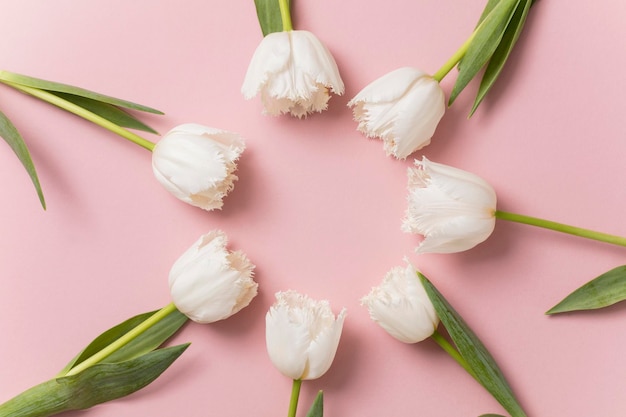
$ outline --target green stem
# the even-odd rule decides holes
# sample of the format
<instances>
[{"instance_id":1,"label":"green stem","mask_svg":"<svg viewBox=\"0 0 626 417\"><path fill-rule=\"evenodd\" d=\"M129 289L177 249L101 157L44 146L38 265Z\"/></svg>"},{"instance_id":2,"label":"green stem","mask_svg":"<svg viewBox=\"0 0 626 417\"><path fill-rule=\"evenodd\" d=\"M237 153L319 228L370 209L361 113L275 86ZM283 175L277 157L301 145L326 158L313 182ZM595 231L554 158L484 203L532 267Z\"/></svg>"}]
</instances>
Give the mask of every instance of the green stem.
<instances>
[{"instance_id":1,"label":"green stem","mask_svg":"<svg viewBox=\"0 0 626 417\"><path fill-rule=\"evenodd\" d=\"M461 46L443 66L433 75L433 79L439 82L457 65L466 53L470 45L478 31L478 27L472 34Z\"/></svg>"},{"instance_id":2,"label":"green stem","mask_svg":"<svg viewBox=\"0 0 626 417\"><path fill-rule=\"evenodd\" d=\"M514 213L497 210L493 213L495 217L500 219L534 226L552 230L585 238L608 243L620 246L626 246L626 238L619 236L603 233L587 229L572 226L547 220Z\"/></svg>"},{"instance_id":3,"label":"green stem","mask_svg":"<svg viewBox=\"0 0 626 417\"><path fill-rule=\"evenodd\" d=\"M279 5L281 16L283 31L292 31L293 29L290 11L290 0L279 0Z\"/></svg>"},{"instance_id":4,"label":"green stem","mask_svg":"<svg viewBox=\"0 0 626 417\"><path fill-rule=\"evenodd\" d=\"M464 359L456 348L436 330L435 331L432 336L433 340L461 366L475 379L478 380L474 372L470 367L467 361Z\"/></svg>"},{"instance_id":5,"label":"green stem","mask_svg":"<svg viewBox=\"0 0 626 417\"><path fill-rule=\"evenodd\" d=\"M302 381L301 379L293 380L291 396L290 401L288 417L295 417L297 409L299 397Z\"/></svg>"},{"instance_id":6,"label":"green stem","mask_svg":"<svg viewBox=\"0 0 626 417\"><path fill-rule=\"evenodd\" d=\"M47 91L36 88L30 87L4 80L0 80L2 83L54 105L79 116L115 133L132 142L148 150L152 151L155 145L154 143L141 137L98 115Z\"/></svg>"},{"instance_id":7,"label":"green stem","mask_svg":"<svg viewBox=\"0 0 626 417\"><path fill-rule=\"evenodd\" d=\"M91 366L95 365L133 340L164 318L176 310L175 304L171 303L156 312L139 325L128 332L112 343L85 360L81 362L69 370L64 376L68 376L77 374Z\"/></svg>"}]
</instances>

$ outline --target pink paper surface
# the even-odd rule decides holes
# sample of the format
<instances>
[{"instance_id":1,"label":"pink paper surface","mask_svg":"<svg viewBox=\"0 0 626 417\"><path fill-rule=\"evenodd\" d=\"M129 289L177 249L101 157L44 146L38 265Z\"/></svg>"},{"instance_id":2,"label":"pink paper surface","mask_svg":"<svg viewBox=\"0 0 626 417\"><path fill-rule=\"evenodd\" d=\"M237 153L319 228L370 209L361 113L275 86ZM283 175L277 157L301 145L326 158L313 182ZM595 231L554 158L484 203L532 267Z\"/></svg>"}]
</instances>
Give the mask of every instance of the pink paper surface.
<instances>
[{"instance_id":1,"label":"pink paper surface","mask_svg":"<svg viewBox=\"0 0 626 417\"><path fill-rule=\"evenodd\" d=\"M167 115L144 118L162 133L181 123L194 122L242 133L248 143L237 170L240 178L221 212L205 212L172 198L153 178L150 153L92 124L0 85L0 109L16 124L30 148L47 199L48 211L42 211L29 179L8 146L0 144L0 282L0 402L54 375L98 333L133 315L168 304L167 276L171 265L200 235L218 227L228 233L231 248L244 250L255 265L260 294L247 309L225 321L210 325L189 324L171 342L193 344L154 384L129 397L63 416L222 416L281 416L287 413L291 382L274 368L265 351L265 314L279 290L293 289L330 302L336 312L346 306L348 315L334 365L323 378L303 383L299 416L303 416L318 390L324 389L326 417L387 416L476 416L486 413L506 414L502 407L432 341L410 346L395 340L371 321L358 300L406 257L426 274L469 323L494 355L530 417L616 417L626 415L626 341L624 304L592 313L547 317L544 312L586 281L624 262L625 249L498 220L493 236L471 251L448 255L414 255L418 239L399 230L406 206L406 171L414 160L398 161L385 156L381 142L362 137L346 104L367 83L400 66L415 66L432 73L437 70L470 34L486 2L457 0L378 1L295 0L294 26L314 32L334 54L346 86L345 95L331 98L329 111L303 119L263 116L259 99L244 101L240 89L247 65L261 38L253 1L25 0L1 2L0 68L83 87L156 107ZM626 236L624 162L626 129L624 125L626 4L620 0L598 2L538 0L531 11L524 33L490 96L471 119L466 119L478 84L472 83L445 115L430 146L413 155L472 171L495 186L499 208ZM447 94L452 88L454 73L441 83Z\"/></svg>"}]
</instances>

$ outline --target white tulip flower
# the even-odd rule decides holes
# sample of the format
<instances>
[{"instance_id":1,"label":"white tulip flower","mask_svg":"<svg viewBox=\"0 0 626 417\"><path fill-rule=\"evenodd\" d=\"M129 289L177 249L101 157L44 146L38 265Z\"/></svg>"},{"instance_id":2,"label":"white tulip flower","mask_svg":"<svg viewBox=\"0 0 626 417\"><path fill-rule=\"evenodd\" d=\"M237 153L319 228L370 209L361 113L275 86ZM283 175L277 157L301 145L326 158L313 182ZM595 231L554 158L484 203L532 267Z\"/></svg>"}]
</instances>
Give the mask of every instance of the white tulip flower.
<instances>
[{"instance_id":1,"label":"white tulip flower","mask_svg":"<svg viewBox=\"0 0 626 417\"><path fill-rule=\"evenodd\" d=\"M174 263L169 275L169 283L172 300L177 309L194 321L200 323L210 323L227 318L246 307L257 294L258 284L252 279L254 266L243 252L237 251L232 252L226 249L227 237L222 231L216 230L203 235Z\"/></svg>"},{"instance_id":2,"label":"white tulip flower","mask_svg":"<svg viewBox=\"0 0 626 417\"><path fill-rule=\"evenodd\" d=\"M439 122L443 116L446 108L444 92L437 81L421 70L408 67L404 67L391 72L372 82L357 94L348 104L353 110L354 119L358 122L358 129L368 137L383 139L386 154L402 159L429 144Z\"/></svg>"},{"instance_id":3,"label":"white tulip flower","mask_svg":"<svg viewBox=\"0 0 626 417\"><path fill-rule=\"evenodd\" d=\"M495 228L496 195L494 189L480 177L460 169L432 162L424 157L421 161L415 161L417 168L409 168L409 184L408 207L402 228L405 232L420 234L425 238L415 250L419 253L452 253L467 250L486 240Z\"/></svg>"},{"instance_id":4,"label":"white tulip flower","mask_svg":"<svg viewBox=\"0 0 626 417\"><path fill-rule=\"evenodd\" d=\"M362 298L361 303L367 307L371 318L392 336L405 343L416 343L424 340L434 333L439 323L439 319L434 308L414 267L409 264L406 268L396 267L387 273L379 287L374 287L368 295Z\"/></svg>"},{"instance_id":5,"label":"white tulip flower","mask_svg":"<svg viewBox=\"0 0 626 417\"><path fill-rule=\"evenodd\" d=\"M246 74L241 90L245 98L249 99L260 93L265 113L272 115L288 113L297 117L305 116L310 113L325 110L330 97L329 90L338 95L344 94L344 87L335 60L328 50L314 34L303 30L294 30L271 33L264 37L254 53Z\"/></svg>"},{"instance_id":6,"label":"white tulip flower","mask_svg":"<svg viewBox=\"0 0 626 417\"><path fill-rule=\"evenodd\" d=\"M237 167L236 162L245 148L244 141L238 134L196 124L183 124L169 131L155 146L153 150L152 164L154 173L158 181L177 198L190 204L206 210L221 209L223 203L222 199L234 188L234 181L238 179L234 172Z\"/></svg>"},{"instance_id":7,"label":"white tulip flower","mask_svg":"<svg viewBox=\"0 0 626 417\"><path fill-rule=\"evenodd\" d=\"M272 305L266 316L266 343L269 356L272 362L280 372L294 380L306 380L319 378L329 369L336 353L341 334L346 313L345 307L335 319L328 301L316 301L305 295L290 290L285 292L280 292L276 294L277 301Z\"/></svg>"}]
</instances>

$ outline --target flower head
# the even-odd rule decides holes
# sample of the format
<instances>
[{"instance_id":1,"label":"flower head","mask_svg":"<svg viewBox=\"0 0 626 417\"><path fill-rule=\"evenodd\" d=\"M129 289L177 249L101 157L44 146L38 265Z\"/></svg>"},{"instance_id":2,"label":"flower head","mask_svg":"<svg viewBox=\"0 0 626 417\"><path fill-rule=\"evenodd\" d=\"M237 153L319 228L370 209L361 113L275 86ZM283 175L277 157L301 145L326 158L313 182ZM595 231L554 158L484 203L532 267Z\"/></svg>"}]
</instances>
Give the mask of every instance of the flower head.
<instances>
[{"instance_id":1,"label":"flower head","mask_svg":"<svg viewBox=\"0 0 626 417\"><path fill-rule=\"evenodd\" d=\"M174 263L169 275L169 283L172 301L176 305L177 309L194 321L201 323L209 323L224 319L236 313L248 305L257 293L257 283L252 279L254 266L248 259L245 254L239 251L231 252L226 249L227 237L222 231L216 230L202 236Z\"/></svg>"},{"instance_id":2,"label":"flower head","mask_svg":"<svg viewBox=\"0 0 626 417\"><path fill-rule=\"evenodd\" d=\"M345 307L336 318L331 309L328 301L317 301L291 290L284 292L280 292L276 294L277 301L272 305L266 316L266 343L269 356L273 364L285 375L295 380L303 380L320 378L330 367L337 349L341 334L346 312Z\"/></svg>"},{"instance_id":3,"label":"flower head","mask_svg":"<svg viewBox=\"0 0 626 417\"><path fill-rule=\"evenodd\" d=\"M234 188L236 162L245 148L244 141L238 134L196 124L183 124L169 131L155 146L153 152L152 164L154 173L159 182L176 197L190 204L207 210L220 209L223 204L222 199Z\"/></svg>"},{"instance_id":4,"label":"flower head","mask_svg":"<svg viewBox=\"0 0 626 417\"><path fill-rule=\"evenodd\" d=\"M467 250L486 240L493 231L495 224L496 196L494 189L481 178L471 173L452 167L432 162L423 157L422 161L415 161L417 168L409 168L409 184L408 207L402 227L404 231L423 235L424 239L416 251L420 253L451 253Z\"/></svg>"},{"instance_id":5,"label":"flower head","mask_svg":"<svg viewBox=\"0 0 626 417\"><path fill-rule=\"evenodd\" d=\"M247 71L241 90L245 98L249 99L260 93L265 112L271 115L290 113L294 116L301 117L313 112L320 112L326 109L329 98L329 90L336 94L343 94L344 86L334 59L326 47L311 32L300 30L271 33L264 37L254 54Z\"/></svg>"},{"instance_id":6,"label":"flower head","mask_svg":"<svg viewBox=\"0 0 626 417\"><path fill-rule=\"evenodd\" d=\"M391 72L374 81L357 94L348 104L353 110L354 117L358 124L358 130L370 137L383 139L386 155L392 155L399 159L405 159L409 154L429 144L437 126L445 111L445 97L442 89L437 81L422 71L414 68L404 67Z\"/></svg>"},{"instance_id":7,"label":"flower head","mask_svg":"<svg viewBox=\"0 0 626 417\"><path fill-rule=\"evenodd\" d=\"M427 294L413 266L409 264L406 268L396 267L389 271L379 286L372 288L371 292L361 300L362 304L368 308L370 317L392 336L405 343L417 343L431 336L439 325L439 320L434 307Z\"/></svg>"}]
</instances>

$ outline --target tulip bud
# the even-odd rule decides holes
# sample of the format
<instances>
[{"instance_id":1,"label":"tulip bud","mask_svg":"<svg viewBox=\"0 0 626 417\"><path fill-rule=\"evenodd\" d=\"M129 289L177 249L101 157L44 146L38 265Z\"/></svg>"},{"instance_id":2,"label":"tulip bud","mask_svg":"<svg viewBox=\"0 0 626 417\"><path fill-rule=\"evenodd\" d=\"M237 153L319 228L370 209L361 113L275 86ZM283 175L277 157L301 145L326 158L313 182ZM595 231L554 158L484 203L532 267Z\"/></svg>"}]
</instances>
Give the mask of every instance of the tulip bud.
<instances>
[{"instance_id":1,"label":"tulip bud","mask_svg":"<svg viewBox=\"0 0 626 417\"><path fill-rule=\"evenodd\" d=\"M417 343L431 336L435 331L439 323L439 319L433 306L419 278L415 269L411 264L405 268L396 267L387 273L381 284L377 287L372 288L371 292L361 300L362 304L368 308L370 317L392 336L405 343Z\"/></svg>"},{"instance_id":2,"label":"tulip bud","mask_svg":"<svg viewBox=\"0 0 626 417\"><path fill-rule=\"evenodd\" d=\"M231 252L226 249L227 236L220 230L210 232L202 236L174 263L169 275L169 283L172 300L177 309L194 321L201 323L209 323L228 318L248 305L257 293L257 283L252 279L254 266L248 259L245 254L239 251Z\"/></svg>"},{"instance_id":3,"label":"tulip bud","mask_svg":"<svg viewBox=\"0 0 626 417\"><path fill-rule=\"evenodd\" d=\"M246 74L241 90L245 98L249 99L260 93L265 113L272 115L288 113L298 118L313 112L320 112L326 109L329 98L329 88L333 93L341 95L344 91L344 85L333 56L317 37L308 31L295 30L270 33L264 37L254 53Z\"/></svg>"},{"instance_id":4,"label":"tulip bud","mask_svg":"<svg viewBox=\"0 0 626 417\"><path fill-rule=\"evenodd\" d=\"M236 169L236 162L245 148L244 141L238 134L196 124L183 124L171 130L157 143L153 150L152 164L154 173L158 181L177 198L190 204L206 210L221 209L223 204L222 200L234 187L234 181L238 178L233 174Z\"/></svg>"},{"instance_id":5,"label":"tulip bud","mask_svg":"<svg viewBox=\"0 0 626 417\"><path fill-rule=\"evenodd\" d=\"M467 250L487 239L493 231L495 226L496 195L494 189L480 177L462 170L430 161L424 157L422 161L415 161L417 168L409 168L409 186L408 207L402 227L404 231L421 235L425 238L415 250L419 253L451 253Z\"/></svg>"},{"instance_id":6,"label":"tulip bud","mask_svg":"<svg viewBox=\"0 0 626 417\"><path fill-rule=\"evenodd\" d=\"M420 70L414 68L404 67L391 72L374 81L357 94L348 104L353 110L354 119L358 122L358 129L368 137L383 139L385 153L400 159L405 159L408 155L429 144L437 126L445 111L445 96L438 82L430 76Z\"/></svg>"},{"instance_id":7,"label":"tulip bud","mask_svg":"<svg viewBox=\"0 0 626 417\"><path fill-rule=\"evenodd\" d=\"M295 380L304 380L320 378L330 367L337 349L341 334L346 312L345 307L336 318L331 309L328 301L317 301L291 290L284 292L280 292L276 294L277 301L272 305L266 316L266 343L269 356L272 362L281 373Z\"/></svg>"}]
</instances>

